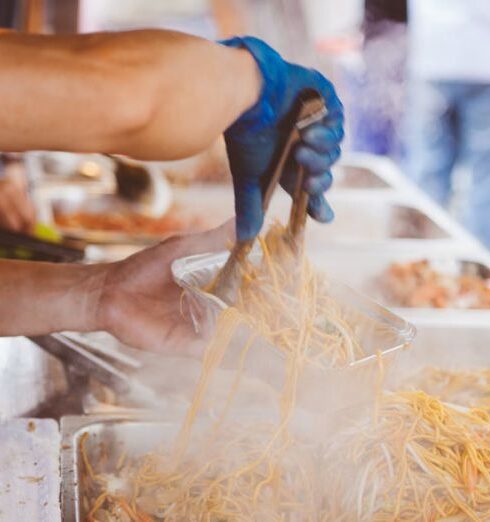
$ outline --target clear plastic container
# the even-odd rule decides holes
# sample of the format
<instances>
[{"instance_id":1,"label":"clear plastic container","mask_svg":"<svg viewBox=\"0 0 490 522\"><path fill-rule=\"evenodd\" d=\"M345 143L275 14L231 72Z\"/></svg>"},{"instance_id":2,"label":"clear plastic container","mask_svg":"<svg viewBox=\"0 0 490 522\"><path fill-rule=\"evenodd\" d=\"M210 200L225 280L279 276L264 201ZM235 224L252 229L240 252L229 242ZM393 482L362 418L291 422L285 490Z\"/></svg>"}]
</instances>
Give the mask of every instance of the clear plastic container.
<instances>
[{"instance_id":1,"label":"clear plastic container","mask_svg":"<svg viewBox=\"0 0 490 522\"><path fill-rule=\"evenodd\" d=\"M414 326L375 302L345 285L329 278L326 291L340 304L343 317L349 324L364 350L365 356L341 368L322 369L307 367L302 373L298 387L298 397L302 407L332 411L370 400L375 392L377 383L380 379L378 353L382 359L385 372L395 362L399 352L408 347L416 335ZM227 306L223 301L203 290L213 279L228 257L227 252L192 256L175 261L172 266L175 282L184 289L186 302L196 330L205 335L209 335L214 331L218 316ZM236 335L244 340L238 343L234 336L223 362L224 366L235 367L241 364L244 371L265 382L278 391L282 390L285 374L284 354L262 338L257 340L248 351L245 360L240 359L243 345L251 331L244 326ZM253 261L260 261L260 253L255 251L250 255Z\"/></svg>"}]
</instances>

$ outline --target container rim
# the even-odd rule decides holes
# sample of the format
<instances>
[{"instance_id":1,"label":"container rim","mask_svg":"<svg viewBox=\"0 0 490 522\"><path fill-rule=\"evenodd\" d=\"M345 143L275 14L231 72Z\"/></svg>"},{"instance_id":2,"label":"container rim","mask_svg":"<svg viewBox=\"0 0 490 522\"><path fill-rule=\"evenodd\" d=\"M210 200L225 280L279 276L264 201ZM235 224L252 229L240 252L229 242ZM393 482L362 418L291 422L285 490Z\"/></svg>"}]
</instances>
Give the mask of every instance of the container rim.
<instances>
[{"instance_id":1,"label":"container rim","mask_svg":"<svg viewBox=\"0 0 490 522\"><path fill-rule=\"evenodd\" d=\"M372 363L378 357L383 358L409 346L416 336L416 327L411 323L367 296L351 288L335 278L331 278L332 282L346 289L359 300L373 309L383 322L392 330L396 332L401 341L395 345L382 351L378 354L369 354L348 364L342 368L358 367ZM172 272L175 282L182 288L197 295L204 300L209 302L219 310L225 310L228 306L225 302L216 296L190 283L185 275L208 267L211 261L222 266L230 255L228 251L216 253L207 253L188 256L173 261L171 267ZM257 246L249 256L253 258L261 257Z\"/></svg>"}]
</instances>

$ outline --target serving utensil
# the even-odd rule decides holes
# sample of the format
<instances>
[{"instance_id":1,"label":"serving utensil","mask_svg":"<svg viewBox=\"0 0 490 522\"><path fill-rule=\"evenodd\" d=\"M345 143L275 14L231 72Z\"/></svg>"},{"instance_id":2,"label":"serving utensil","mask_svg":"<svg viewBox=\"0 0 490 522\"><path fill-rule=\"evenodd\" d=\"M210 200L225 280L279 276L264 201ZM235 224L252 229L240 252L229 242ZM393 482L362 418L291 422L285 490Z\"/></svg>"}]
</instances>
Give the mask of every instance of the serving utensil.
<instances>
[{"instance_id":1,"label":"serving utensil","mask_svg":"<svg viewBox=\"0 0 490 522\"><path fill-rule=\"evenodd\" d=\"M263 213L267 212L271 198L276 188L279 183L288 159L292 151L293 146L301 140L301 132L311 125L318 122L326 116L327 112L322 96L316 91L306 90L299 95L296 104L294 121L272 174L263 194ZM228 260L216 278L211 292L224 301L230 303L240 280L240 265L245 261L253 246L255 239L241 241L237 241L230 253ZM293 202L285 239L293 249L298 250L302 247L307 213L308 195L303 189L304 174L303 169L299 167L293 198Z\"/></svg>"}]
</instances>

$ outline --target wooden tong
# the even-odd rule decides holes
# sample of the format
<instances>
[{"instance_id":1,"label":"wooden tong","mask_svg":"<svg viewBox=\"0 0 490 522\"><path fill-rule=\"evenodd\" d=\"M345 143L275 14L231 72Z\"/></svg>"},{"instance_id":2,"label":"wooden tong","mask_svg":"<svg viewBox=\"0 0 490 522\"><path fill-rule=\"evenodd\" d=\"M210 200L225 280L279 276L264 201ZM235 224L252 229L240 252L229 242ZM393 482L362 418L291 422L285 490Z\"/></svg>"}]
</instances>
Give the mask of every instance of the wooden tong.
<instances>
[{"instance_id":1,"label":"wooden tong","mask_svg":"<svg viewBox=\"0 0 490 522\"><path fill-rule=\"evenodd\" d=\"M281 178L284 169L293 147L301 138L300 133L309 126L319 121L326 116L327 112L323 98L317 91L305 90L298 97L295 109L295 115L292 119L294 123L282 149L271 177L264 191L263 198L263 212L266 213L273 194ZM211 291L218 297L224 301L230 303L240 280L240 266L245 260L253 246L255 239L244 241L237 241L234 246L226 263L219 273ZM287 238L293 248L298 249L302 248L307 213L308 195L303 189L304 173L301 167L299 169L287 231Z\"/></svg>"}]
</instances>

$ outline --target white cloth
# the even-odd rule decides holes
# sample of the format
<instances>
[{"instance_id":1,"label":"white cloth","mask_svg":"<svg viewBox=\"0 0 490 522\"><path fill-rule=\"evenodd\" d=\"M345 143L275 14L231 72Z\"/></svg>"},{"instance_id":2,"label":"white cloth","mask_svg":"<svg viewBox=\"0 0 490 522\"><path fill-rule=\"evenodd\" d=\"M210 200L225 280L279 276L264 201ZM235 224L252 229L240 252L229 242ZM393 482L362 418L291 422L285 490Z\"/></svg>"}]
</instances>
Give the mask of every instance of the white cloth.
<instances>
[{"instance_id":1,"label":"white cloth","mask_svg":"<svg viewBox=\"0 0 490 522\"><path fill-rule=\"evenodd\" d=\"M478 83L490 83L490 0L409 0L409 24L410 44L409 65L411 73L418 77L431 80L466 81Z\"/></svg>"}]
</instances>

